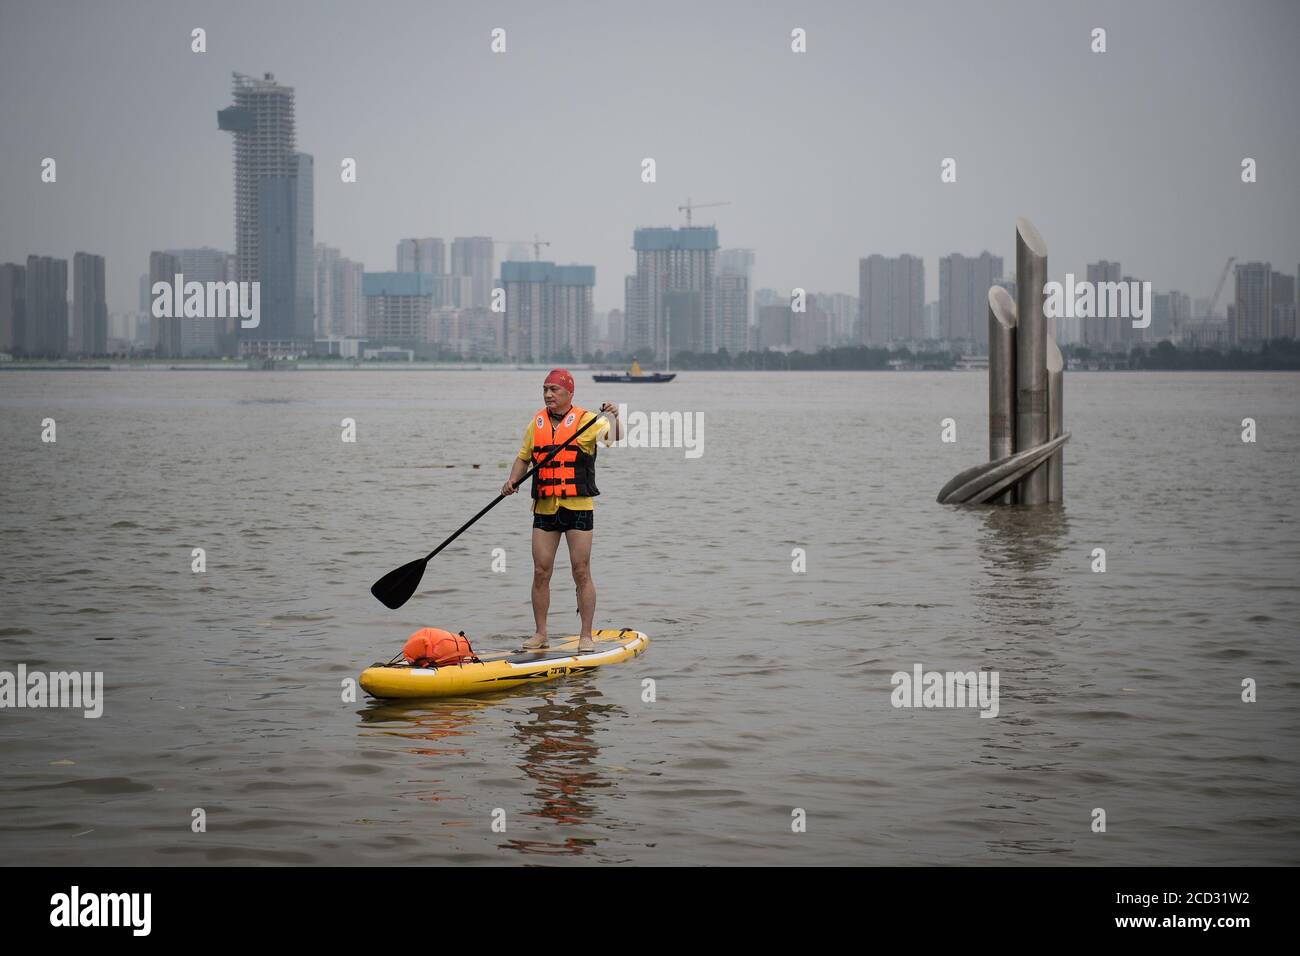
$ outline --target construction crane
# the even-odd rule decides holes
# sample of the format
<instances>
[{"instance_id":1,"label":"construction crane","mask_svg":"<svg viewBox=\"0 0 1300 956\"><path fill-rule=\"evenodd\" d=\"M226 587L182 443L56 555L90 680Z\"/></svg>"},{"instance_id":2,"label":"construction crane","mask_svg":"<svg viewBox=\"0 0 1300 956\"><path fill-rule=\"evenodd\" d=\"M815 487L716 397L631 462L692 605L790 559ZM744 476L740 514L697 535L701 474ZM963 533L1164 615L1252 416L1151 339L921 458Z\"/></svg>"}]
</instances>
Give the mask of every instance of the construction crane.
<instances>
[{"instance_id":1,"label":"construction crane","mask_svg":"<svg viewBox=\"0 0 1300 956\"><path fill-rule=\"evenodd\" d=\"M686 225L689 229L692 225L692 211L695 209L729 205L730 201L715 202L700 204L693 204L689 196L685 204L678 207L678 211L685 211L686 215Z\"/></svg>"},{"instance_id":2,"label":"construction crane","mask_svg":"<svg viewBox=\"0 0 1300 956\"><path fill-rule=\"evenodd\" d=\"M1213 319L1225 282L1232 267L1235 262L1236 256L1228 257L1213 294L1209 302L1205 319L1208 320Z\"/></svg>"},{"instance_id":3,"label":"construction crane","mask_svg":"<svg viewBox=\"0 0 1300 956\"><path fill-rule=\"evenodd\" d=\"M532 245L534 252L534 261L540 261L540 248L552 244L548 241L540 240L536 233L533 240L494 240L494 244L525 245Z\"/></svg>"}]
</instances>

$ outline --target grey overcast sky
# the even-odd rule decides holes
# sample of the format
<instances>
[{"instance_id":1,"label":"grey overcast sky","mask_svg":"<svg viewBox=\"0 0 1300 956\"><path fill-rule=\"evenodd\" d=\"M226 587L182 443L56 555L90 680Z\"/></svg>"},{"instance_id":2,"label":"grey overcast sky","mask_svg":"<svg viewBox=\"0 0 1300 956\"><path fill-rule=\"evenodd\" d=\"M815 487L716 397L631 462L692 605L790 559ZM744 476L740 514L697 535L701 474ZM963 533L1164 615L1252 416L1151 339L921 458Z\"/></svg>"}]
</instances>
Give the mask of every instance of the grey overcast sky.
<instances>
[{"instance_id":1,"label":"grey overcast sky","mask_svg":"<svg viewBox=\"0 0 1300 956\"><path fill-rule=\"evenodd\" d=\"M1228 254L1295 273L1300 250L1300 1L1278 0L751 2L695 0L528 2L186 2L182 0L0 0L0 262L87 250L107 256L109 310L134 310L150 250L178 246L234 247L232 137L216 129L216 110L230 104L231 71L274 76L296 90L297 146L316 160L315 236L376 271L395 268L395 242L404 236L549 238L543 258L596 265L596 309L621 308L634 227L681 224L680 203L729 200L731 205L697 212L696 223L717 223L722 246L756 250L755 286L856 294L859 256L909 252L925 258L927 301L937 297L939 255L988 249L1012 262L1015 217L1029 216L1048 243L1052 277L1082 272L1090 259L1119 259L1127 274L1207 297ZM342 157L356 157L360 182L344 185L337 174ZM46 155L57 159L58 183L42 184L39 165ZM490 53L490 30L506 29L508 53ZM641 158L657 160L658 183L640 182ZM1258 183L1241 183L1242 157L1258 161ZM957 183L939 183L944 157L957 159ZM1107 29L1107 53L1089 51L1093 27ZM207 29L207 53L190 52L192 28ZM807 54L790 52L795 27L807 30Z\"/></svg>"}]
</instances>

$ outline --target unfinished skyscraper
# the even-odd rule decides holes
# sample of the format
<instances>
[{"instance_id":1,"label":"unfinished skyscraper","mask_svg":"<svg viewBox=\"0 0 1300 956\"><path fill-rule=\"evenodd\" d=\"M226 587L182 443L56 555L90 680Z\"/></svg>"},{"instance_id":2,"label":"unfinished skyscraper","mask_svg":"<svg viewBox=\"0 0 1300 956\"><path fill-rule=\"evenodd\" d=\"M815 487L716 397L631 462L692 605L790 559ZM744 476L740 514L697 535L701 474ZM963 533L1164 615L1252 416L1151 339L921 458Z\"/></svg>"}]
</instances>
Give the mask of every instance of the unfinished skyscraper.
<instances>
[{"instance_id":1,"label":"unfinished skyscraper","mask_svg":"<svg viewBox=\"0 0 1300 956\"><path fill-rule=\"evenodd\" d=\"M629 352L649 347L657 357L666 358L669 349L714 352L718 346L715 325L715 270L719 246L716 226L679 228L661 227L638 228L634 232L634 248L636 255L636 273L625 280L626 347Z\"/></svg>"},{"instance_id":2,"label":"unfinished skyscraper","mask_svg":"<svg viewBox=\"0 0 1300 956\"><path fill-rule=\"evenodd\" d=\"M309 349L314 333L313 274L312 157L295 151L294 89L277 83L269 72L260 80L236 72L233 76L233 105L218 112L218 128L234 133L236 260L236 281L262 283L260 326L238 331L241 352L271 354Z\"/></svg>"}]
</instances>

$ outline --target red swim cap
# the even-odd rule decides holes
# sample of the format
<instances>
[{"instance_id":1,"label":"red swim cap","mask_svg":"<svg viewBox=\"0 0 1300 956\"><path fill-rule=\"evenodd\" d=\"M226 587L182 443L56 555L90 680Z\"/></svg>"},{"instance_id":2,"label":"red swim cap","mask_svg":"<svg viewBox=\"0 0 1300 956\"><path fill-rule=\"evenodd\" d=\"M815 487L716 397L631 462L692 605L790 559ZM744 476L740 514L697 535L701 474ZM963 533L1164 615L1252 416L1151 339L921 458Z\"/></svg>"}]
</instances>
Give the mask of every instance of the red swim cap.
<instances>
[{"instance_id":1,"label":"red swim cap","mask_svg":"<svg viewBox=\"0 0 1300 956\"><path fill-rule=\"evenodd\" d=\"M575 384L572 375L565 369L558 368L552 370L545 379L544 384L554 384L563 388L571 394L575 392Z\"/></svg>"}]
</instances>

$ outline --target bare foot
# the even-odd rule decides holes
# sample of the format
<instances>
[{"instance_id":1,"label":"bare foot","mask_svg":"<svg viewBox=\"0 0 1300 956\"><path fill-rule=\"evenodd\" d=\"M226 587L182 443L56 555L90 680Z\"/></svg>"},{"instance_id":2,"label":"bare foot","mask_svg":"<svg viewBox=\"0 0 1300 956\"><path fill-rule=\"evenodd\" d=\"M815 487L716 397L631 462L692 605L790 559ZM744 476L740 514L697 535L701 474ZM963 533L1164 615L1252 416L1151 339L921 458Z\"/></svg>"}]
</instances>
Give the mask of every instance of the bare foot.
<instances>
[{"instance_id":1,"label":"bare foot","mask_svg":"<svg viewBox=\"0 0 1300 956\"><path fill-rule=\"evenodd\" d=\"M585 653L593 651L595 647L594 641L590 635L585 636L581 636L578 647L578 653Z\"/></svg>"},{"instance_id":2,"label":"bare foot","mask_svg":"<svg viewBox=\"0 0 1300 956\"><path fill-rule=\"evenodd\" d=\"M533 651L547 648L549 644L547 635L535 633L523 643L522 649Z\"/></svg>"}]
</instances>

